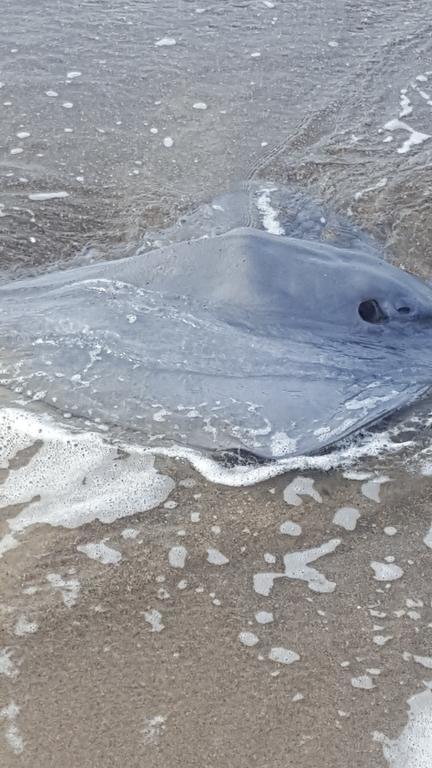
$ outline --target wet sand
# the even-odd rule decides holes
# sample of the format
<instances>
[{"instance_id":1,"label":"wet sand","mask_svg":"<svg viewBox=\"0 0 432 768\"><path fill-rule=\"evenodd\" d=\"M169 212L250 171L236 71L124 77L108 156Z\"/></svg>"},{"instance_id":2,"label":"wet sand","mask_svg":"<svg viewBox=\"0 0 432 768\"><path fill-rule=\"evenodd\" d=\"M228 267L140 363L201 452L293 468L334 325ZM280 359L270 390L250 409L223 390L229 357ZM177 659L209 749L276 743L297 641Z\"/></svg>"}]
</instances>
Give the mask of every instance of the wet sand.
<instances>
[{"instance_id":1,"label":"wet sand","mask_svg":"<svg viewBox=\"0 0 432 768\"><path fill-rule=\"evenodd\" d=\"M395 765L420 766L424 763L386 763L378 733L397 740L407 721L407 698L422 691L432 672L407 655L430 656L430 584L432 572L430 551L423 541L430 525L430 480L406 476L362 491L362 481L341 479L340 473L309 476L322 501L284 491L295 476L285 476L251 489L231 489L210 485L177 461L167 470L196 483L191 487L177 486L167 505L107 526L96 522L71 531L42 525L24 534L25 544L8 553L1 562L2 591L0 648L9 648L10 673L1 677L0 709L16 703L20 712L13 718L2 715L0 753L2 766L155 766L284 766L343 768L350 763L361 768ZM276 579L267 598L254 590L254 574L283 571L283 555L312 548L339 539L334 551L311 563L335 590L318 594L299 578ZM101 541L122 555L118 563L101 564L76 548ZM390 556L403 571L402 578L377 582L370 564ZM348 531L332 522L336 509L352 505L361 513L354 531ZM268 658L274 648L292 650L301 658L288 665ZM176 545L188 550L183 569L169 565L169 550ZM280 525L289 519L303 528L296 537L280 533ZM229 561L219 565L208 562L207 549L216 549ZM253 633L259 642L247 646L238 639L241 632ZM260 625L254 616L259 611L273 614L273 621ZM38 630L18 636L24 625L36 622ZM12 724L23 744L9 737ZM275 564L265 563L264 554L275 556ZM380 497L380 502L365 497L364 492ZM358 677L365 688L352 687ZM61 578L68 608L62 600ZM381 646L375 638L390 638ZM246 634L243 642L256 642Z\"/></svg>"}]
</instances>

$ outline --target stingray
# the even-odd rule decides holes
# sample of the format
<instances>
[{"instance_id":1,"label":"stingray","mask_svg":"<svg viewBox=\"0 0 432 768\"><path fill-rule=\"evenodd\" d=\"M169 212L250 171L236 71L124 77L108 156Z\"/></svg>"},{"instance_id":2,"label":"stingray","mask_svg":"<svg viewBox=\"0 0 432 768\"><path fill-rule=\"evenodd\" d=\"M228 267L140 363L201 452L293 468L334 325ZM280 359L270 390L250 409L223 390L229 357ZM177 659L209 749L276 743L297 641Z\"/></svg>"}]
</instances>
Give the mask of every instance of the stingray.
<instances>
[{"instance_id":1,"label":"stingray","mask_svg":"<svg viewBox=\"0 0 432 768\"><path fill-rule=\"evenodd\" d=\"M372 246L353 229L341 227L336 242L326 241L324 221L319 208L304 217L301 208L282 207L279 190L266 190L227 197L199 210L171 230L149 238L134 255L113 261L74 266L64 270L17 280L0 287L0 383L13 391L20 402L42 401L66 414L140 434L147 445L180 445L211 452L246 451L265 460L317 453L407 405L427 391L432 383L432 289L418 278L386 262ZM276 218L275 199L281 212Z\"/></svg>"}]
</instances>

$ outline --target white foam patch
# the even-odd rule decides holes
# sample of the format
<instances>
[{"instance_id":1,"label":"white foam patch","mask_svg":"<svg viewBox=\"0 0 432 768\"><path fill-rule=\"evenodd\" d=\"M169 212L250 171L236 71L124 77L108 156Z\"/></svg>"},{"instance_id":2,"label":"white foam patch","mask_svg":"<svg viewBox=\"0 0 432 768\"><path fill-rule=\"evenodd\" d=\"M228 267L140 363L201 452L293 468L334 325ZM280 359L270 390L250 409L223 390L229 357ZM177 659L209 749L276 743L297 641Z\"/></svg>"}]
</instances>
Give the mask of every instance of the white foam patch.
<instances>
[{"instance_id":1,"label":"white foam patch","mask_svg":"<svg viewBox=\"0 0 432 768\"><path fill-rule=\"evenodd\" d=\"M65 191L58 191L54 192L50 192L32 193L28 195L28 199L32 201L48 201L56 199L63 199L69 197L69 193Z\"/></svg>"},{"instance_id":2,"label":"white foam patch","mask_svg":"<svg viewBox=\"0 0 432 768\"><path fill-rule=\"evenodd\" d=\"M207 548L207 560L211 565L221 566L229 563L229 559L225 556L218 550L214 548Z\"/></svg>"},{"instance_id":3,"label":"white foam patch","mask_svg":"<svg viewBox=\"0 0 432 768\"><path fill-rule=\"evenodd\" d=\"M285 489L283 495L285 502L291 505L300 506L303 502L300 496L309 496L320 504L322 501L322 497L314 488L314 479L303 477L296 477Z\"/></svg>"},{"instance_id":4,"label":"white foam patch","mask_svg":"<svg viewBox=\"0 0 432 768\"><path fill-rule=\"evenodd\" d=\"M37 632L39 626L36 622L32 622L27 619L24 615L20 615L15 625L14 629L14 633L18 636L24 636L28 634L33 634Z\"/></svg>"},{"instance_id":5,"label":"white foam patch","mask_svg":"<svg viewBox=\"0 0 432 768\"><path fill-rule=\"evenodd\" d=\"M289 437L285 432L276 432L271 437L271 448L273 456L277 457L281 457L288 456L294 453L296 449L297 444L297 440Z\"/></svg>"},{"instance_id":6,"label":"white foam patch","mask_svg":"<svg viewBox=\"0 0 432 768\"><path fill-rule=\"evenodd\" d=\"M131 527L129 527L122 530L121 533L122 538L126 540L132 540L136 539L140 532L136 529Z\"/></svg>"},{"instance_id":7,"label":"white foam patch","mask_svg":"<svg viewBox=\"0 0 432 768\"><path fill-rule=\"evenodd\" d=\"M393 636L391 635L386 636L382 635L374 635L373 638L373 643L380 647L384 646L384 645L388 642L393 639Z\"/></svg>"},{"instance_id":8,"label":"white foam patch","mask_svg":"<svg viewBox=\"0 0 432 768\"><path fill-rule=\"evenodd\" d=\"M374 683L373 684L373 679L368 675L363 675L351 678L351 683L352 687L359 689L366 690L370 690L376 687Z\"/></svg>"},{"instance_id":9,"label":"white foam patch","mask_svg":"<svg viewBox=\"0 0 432 768\"><path fill-rule=\"evenodd\" d=\"M19 546L19 542L11 534L7 534L0 539L0 558L7 552L14 549Z\"/></svg>"},{"instance_id":10,"label":"white foam patch","mask_svg":"<svg viewBox=\"0 0 432 768\"><path fill-rule=\"evenodd\" d=\"M381 476L377 476L370 480L368 480L362 484L361 489L362 494L367 498L380 504L380 491L381 485L390 482L390 478L384 475Z\"/></svg>"},{"instance_id":11,"label":"white foam patch","mask_svg":"<svg viewBox=\"0 0 432 768\"><path fill-rule=\"evenodd\" d=\"M413 658L416 663L423 667L427 669L432 670L432 657L423 656L417 655L413 655Z\"/></svg>"},{"instance_id":12,"label":"white foam patch","mask_svg":"<svg viewBox=\"0 0 432 768\"><path fill-rule=\"evenodd\" d=\"M283 558L285 569L283 573L265 572L255 574L253 581L255 591L259 594L265 596L269 595L276 579L285 578L305 581L310 589L315 592L324 593L330 593L334 591L336 586L335 582L327 580L325 576L315 568L311 567L309 563L313 562L325 555L334 552L337 547L342 541L339 539L333 539L316 548L303 551L287 553Z\"/></svg>"},{"instance_id":13,"label":"white foam patch","mask_svg":"<svg viewBox=\"0 0 432 768\"><path fill-rule=\"evenodd\" d=\"M0 675L13 679L17 677L19 673L18 667L16 665L12 657L13 653L13 650L9 648L0 649Z\"/></svg>"},{"instance_id":14,"label":"white foam patch","mask_svg":"<svg viewBox=\"0 0 432 768\"><path fill-rule=\"evenodd\" d=\"M13 701L11 704L1 709L0 710L0 719L6 722L5 736L6 742L10 750L16 755L20 755L24 749L24 743L16 721L20 710L18 706Z\"/></svg>"},{"instance_id":15,"label":"white foam patch","mask_svg":"<svg viewBox=\"0 0 432 768\"><path fill-rule=\"evenodd\" d=\"M179 482L179 485L186 488L192 488L196 486L196 480L193 478L189 477L184 479Z\"/></svg>"},{"instance_id":16,"label":"white foam patch","mask_svg":"<svg viewBox=\"0 0 432 768\"><path fill-rule=\"evenodd\" d=\"M239 634L238 638L240 643L248 647L252 647L259 643L259 638L253 632L249 631L244 631Z\"/></svg>"},{"instance_id":17,"label":"white foam patch","mask_svg":"<svg viewBox=\"0 0 432 768\"><path fill-rule=\"evenodd\" d=\"M183 569L185 565L188 554L187 550L184 546L178 545L172 547L169 551L168 556L168 560L171 567L174 568Z\"/></svg>"},{"instance_id":18,"label":"white foam patch","mask_svg":"<svg viewBox=\"0 0 432 768\"><path fill-rule=\"evenodd\" d=\"M349 480L359 481L363 481L368 479L372 477L372 473L367 471L361 472L363 471L350 470L343 472L343 477Z\"/></svg>"},{"instance_id":19,"label":"white foam patch","mask_svg":"<svg viewBox=\"0 0 432 768\"><path fill-rule=\"evenodd\" d=\"M166 627L162 622L162 614L158 611L152 608L151 610L144 612L144 618L147 623L150 624L152 632L159 633Z\"/></svg>"},{"instance_id":20,"label":"white foam patch","mask_svg":"<svg viewBox=\"0 0 432 768\"><path fill-rule=\"evenodd\" d=\"M398 119L394 119L389 121L384 125L384 129L390 131L402 130L408 132L409 136L397 150L398 154L404 154L410 151L414 147L422 144L431 138L430 135L417 131L406 123Z\"/></svg>"},{"instance_id":21,"label":"white foam patch","mask_svg":"<svg viewBox=\"0 0 432 768\"><path fill-rule=\"evenodd\" d=\"M369 398L366 400L361 401L355 400L347 401L346 405L347 409L353 409L365 407L372 407L377 401L390 399L391 395L384 398ZM387 177L383 177L374 185L368 187L355 193L354 198L357 201L362 198L369 193L380 189L385 187L388 181Z\"/></svg>"},{"instance_id":22,"label":"white foam patch","mask_svg":"<svg viewBox=\"0 0 432 768\"><path fill-rule=\"evenodd\" d=\"M113 548L106 545L103 540L99 542L91 542L84 545L77 545L77 551L84 554L89 558L99 562L105 565L114 564L118 564L121 559L121 552Z\"/></svg>"},{"instance_id":23,"label":"white foam patch","mask_svg":"<svg viewBox=\"0 0 432 768\"><path fill-rule=\"evenodd\" d=\"M7 469L11 460L22 450L42 441L40 448L24 466L10 471L0 490L0 508L18 504L27 506L16 516L7 521L12 532L22 531L29 526L44 523L72 528L97 520L106 523L151 509L165 501L175 484L172 479L157 472L154 466L154 457L133 449L119 462L119 448L105 442L100 435L90 432L70 432L46 418L42 419L23 411L8 408L0 411L0 466Z\"/></svg>"},{"instance_id":24,"label":"white foam patch","mask_svg":"<svg viewBox=\"0 0 432 768\"><path fill-rule=\"evenodd\" d=\"M343 507L337 510L333 518L333 523L338 526L343 528L348 531L352 531L355 530L360 514L359 510L353 507Z\"/></svg>"},{"instance_id":25,"label":"white foam patch","mask_svg":"<svg viewBox=\"0 0 432 768\"><path fill-rule=\"evenodd\" d=\"M391 526L385 526L383 530L386 535L391 537L397 534L397 530L395 527Z\"/></svg>"},{"instance_id":26,"label":"white foam patch","mask_svg":"<svg viewBox=\"0 0 432 768\"><path fill-rule=\"evenodd\" d=\"M268 232L275 235L284 235L285 231L279 223L278 220L278 212L271 206L271 198L270 196L272 191L276 191L276 188L266 188L261 191L256 203L257 207L263 218L263 227Z\"/></svg>"},{"instance_id":27,"label":"white foam patch","mask_svg":"<svg viewBox=\"0 0 432 768\"><path fill-rule=\"evenodd\" d=\"M172 37L164 37L160 39L159 39L155 42L155 46L158 47L170 47L176 45L176 39Z\"/></svg>"},{"instance_id":28,"label":"white foam patch","mask_svg":"<svg viewBox=\"0 0 432 768\"><path fill-rule=\"evenodd\" d=\"M255 618L256 622L262 625L265 625L273 622L274 621L274 617L272 612L264 611L259 611L255 613Z\"/></svg>"},{"instance_id":29,"label":"white foam patch","mask_svg":"<svg viewBox=\"0 0 432 768\"><path fill-rule=\"evenodd\" d=\"M279 529L281 534L289 535L295 537L301 535L302 529L300 525L290 520L286 520L281 524Z\"/></svg>"},{"instance_id":30,"label":"white foam patch","mask_svg":"<svg viewBox=\"0 0 432 768\"><path fill-rule=\"evenodd\" d=\"M156 716L146 717L144 721L144 726L142 731L145 744L157 744L165 731L166 727L166 716L160 715L154 715Z\"/></svg>"},{"instance_id":31,"label":"white foam patch","mask_svg":"<svg viewBox=\"0 0 432 768\"><path fill-rule=\"evenodd\" d=\"M409 708L408 721L398 738L391 740L381 733L374 732L374 740L382 743L384 756L391 768L429 768L432 764L432 693L429 688L412 696L408 701Z\"/></svg>"},{"instance_id":32,"label":"white foam patch","mask_svg":"<svg viewBox=\"0 0 432 768\"><path fill-rule=\"evenodd\" d=\"M404 573L403 569L396 565L392 563L381 562L373 561L369 564L374 571L374 579L378 581L383 581L388 582L400 579Z\"/></svg>"},{"instance_id":33,"label":"white foam patch","mask_svg":"<svg viewBox=\"0 0 432 768\"><path fill-rule=\"evenodd\" d=\"M272 647L269 653L269 659L276 662L280 664L289 665L295 662L300 660L300 656L294 651L280 646L278 647Z\"/></svg>"},{"instance_id":34,"label":"white foam patch","mask_svg":"<svg viewBox=\"0 0 432 768\"><path fill-rule=\"evenodd\" d=\"M408 117L413 111L413 107L410 100L406 94L406 89L402 89L400 96L400 109L399 118Z\"/></svg>"},{"instance_id":35,"label":"white foam patch","mask_svg":"<svg viewBox=\"0 0 432 768\"><path fill-rule=\"evenodd\" d=\"M68 579L63 577L59 574L51 573L47 575L47 582L56 590L60 591L64 605L68 608L72 608L76 603L78 599L80 591L80 583L78 579L73 577Z\"/></svg>"},{"instance_id":36,"label":"white foam patch","mask_svg":"<svg viewBox=\"0 0 432 768\"><path fill-rule=\"evenodd\" d=\"M423 539L423 541L428 548L432 549L432 524L428 532ZM1 553L1 540L0 542L0 555Z\"/></svg>"}]
</instances>

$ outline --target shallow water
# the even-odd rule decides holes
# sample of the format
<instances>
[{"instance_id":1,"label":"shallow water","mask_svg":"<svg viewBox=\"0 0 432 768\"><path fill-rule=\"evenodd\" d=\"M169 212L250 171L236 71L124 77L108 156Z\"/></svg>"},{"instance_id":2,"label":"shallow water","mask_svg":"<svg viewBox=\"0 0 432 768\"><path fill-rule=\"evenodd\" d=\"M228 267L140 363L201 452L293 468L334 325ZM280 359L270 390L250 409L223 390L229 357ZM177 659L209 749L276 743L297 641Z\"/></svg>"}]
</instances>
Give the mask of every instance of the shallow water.
<instances>
[{"instance_id":1,"label":"shallow water","mask_svg":"<svg viewBox=\"0 0 432 768\"><path fill-rule=\"evenodd\" d=\"M46 765L46 746L39 744L38 712L27 705L26 680L50 679L44 654L58 638L60 681L66 658L85 659L105 634L87 614L97 610L90 584L101 591L95 601L110 593L111 579L85 565L90 556L103 568L118 567L112 610L114 634L124 625L123 605L157 637L167 638L166 659L173 661L174 610L187 649L197 634L213 650L206 632L225 597L230 607L221 624L221 638L247 636L249 681L238 707L226 713L237 726L232 742L222 695L220 735L211 718L198 753L202 765L215 748L234 766L268 766L268 754L257 743L248 751L256 733L237 721L238 712L254 711L274 766L286 765L287 723L254 704L261 646L254 652L250 636L271 644L265 664L292 664L294 678L277 677L276 702L318 689L316 705L307 702L302 715L289 721L298 766L315 766L316 744L307 742L317 722L325 768L345 765L346 754L370 765L402 765L408 742L428 762L423 723L430 709L428 693L419 694L424 676L415 658L428 658L429 560L430 402L426 401L372 434L296 466L314 478L290 476L262 485L286 467L221 468L196 452L183 454L202 475L189 475L189 465L170 456L150 456L142 445L104 442L105 426L50 414L37 402L32 414L18 414L8 391L1 394L2 475L0 554L6 564L1 610L5 628L0 668L10 689L0 699L0 723L6 766L15 765L16 755L34 765ZM3 282L48 269L121 257L155 242L180 216L249 179L295 187L298 201L280 216L314 233L310 210L297 203L305 193L327 212L353 220L397 263L430 280L432 121L431 17L429 0L367 2L252 0L219 2L84 0L80 3L25 0L2 4L0 34L0 276ZM181 697L176 712L163 680L160 706L156 695L141 719L148 766L157 765L160 753L147 751L168 733L163 762L169 764L171 724L183 707ZM161 574L169 567L179 574L179 595L193 582L197 601L206 586L213 608L201 607L191 622L175 603L165 611ZM255 574L266 578L275 624L245 632L258 606L252 586ZM376 611L389 615L374 620L374 657L362 633L367 622L361 610ZM190 693L191 708L205 709L199 689L208 685L213 698L214 682L201 669L200 686ZM345 528L333 522L337 509L358 508L362 517ZM116 662L108 663L102 691L119 663L135 653L124 638ZM70 764L85 765L79 745L87 724L83 721L68 757ZM317 630L313 598L338 624L328 632L326 616ZM80 620L61 618L50 602L53 595ZM334 715L334 728L319 719L330 703L345 713ZM338 675L347 655L353 668L347 690ZM87 707L71 683L76 722ZM187 764L194 728L189 739L173 739ZM83 628L75 658L68 642L79 622ZM263 197L261 212L270 228L279 226ZM426 702L421 728L416 726L416 694ZM219 565L231 575L208 578L204 569ZM314 595L311 585L336 585L335 593ZM273 754L266 738L276 720L274 740L283 750ZM186 670L200 668L202 657L197 650L186 663ZM55 678L44 693L55 714ZM227 661L227 676L235 680L241 660ZM207 480L232 486L255 484L246 491L211 486ZM25 662L20 680L13 659L22 652ZM376 575L400 574L400 579L375 584ZM375 709L353 697L351 687L374 703ZM402 647L415 654L408 674ZM123 751L117 761L134 765L136 744L131 758ZM262 682L262 702L272 699ZM310 581L299 586L301 567ZM127 576L118 552L125 549ZM324 238L333 240L332 226L327 226ZM315 653L325 644L326 660ZM113 550L104 542L117 535ZM267 537L260 550L258 531Z\"/></svg>"},{"instance_id":2,"label":"shallow water","mask_svg":"<svg viewBox=\"0 0 432 768\"><path fill-rule=\"evenodd\" d=\"M392 247L397 259L430 275L429 265L424 262L424 247L429 239L430 200L425 188L431 151L428 139L401 154L411 130L431 134L428 89L429 53L429 6L426 0L413 4L385 2L376 7L356 2L344 2L266 3L261 0L201 4L194 2L83 2L79 4L28 1L3 8L0 41L2 146L1 151L1 261L4 271L30 270L36 265L63 261L90 247L109 257L140 241L149 226L164 226L182 211L250 176L297 181L336 209L349 210L362 225ZM29 194L63 192L69 197L29 201ZM383 127L400 118L409 128L387 130ZM166 38L174 45L156 45Z\"/></svg>"}]
</instances>

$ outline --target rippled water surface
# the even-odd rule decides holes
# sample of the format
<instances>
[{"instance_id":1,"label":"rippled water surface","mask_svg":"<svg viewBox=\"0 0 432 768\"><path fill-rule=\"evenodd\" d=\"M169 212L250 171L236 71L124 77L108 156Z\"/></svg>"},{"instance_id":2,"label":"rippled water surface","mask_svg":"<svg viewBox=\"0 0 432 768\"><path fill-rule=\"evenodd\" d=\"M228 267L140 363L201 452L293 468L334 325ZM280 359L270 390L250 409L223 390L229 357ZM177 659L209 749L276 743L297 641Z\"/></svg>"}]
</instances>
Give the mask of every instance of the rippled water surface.
<instances>
[{"instance_id":1,"label":"rippled water surface","mask_svg":"<svg viewBox=\"0 0 432 768\"><path fill-rule=\"evenodd\" d=\"M42 397L28 413L15 394L3 389L0 416L0 557L5 564L0 610L0 674L7 684L0 697L0 763L47 768L47 744L65 744L68 765L95 766L113 743L113 765L218 765L286 768L293 754L297 768L316 768L319 753L323 768L423 767L430 764L431 694L422 684L430 668L430 474L430 401L372 434L299 466L305 475L272 479L282 468L215 468L201 454L182 453L200 473L171 453L154 457L142 443L109 442L105 424L47 412ZM344 0L225 0L216 3L184 0L25 0L0 2L0 279L3 283L39 272L128 255L161 239L177 239L179 216L199 227L204 203L243 184L293 189L292 203L282 210L283 218L315 236L316 211L326 216L320 238L333 241L342 219L358 226L394 264L432 279L432 17L430 0ZM36 689L44 706L28 705ZM264 200L259 209L277 227ZM257 483L247 490L221 486Z\"/></svg>"},{"instance_id":2,"label":"rippled water surface","mask_svg":"<svg viewBox=\"0 0 432 768\"><path fill-rule=\"evenodd\" d=\"M110 257L140 241L148 227L163 227L181 211L250 176L297 182L336 209L348 210L363 226L391 246L398 259L430 274L427 258L429 200L427 182L431 151L428 139L402 152L413 132L431 133L431 97L427 79L431 70L429 2L368 4L356 2L273 2L262 0L217 3L175 2L59 2L26 0L18 4L3 3L0 35L1 119L1 263L4 272L28 271L40 264L63 262L89 246ZM28 199L34 193L64 192L69 196L47 200Z\"/></svg>"}]
</instances>

